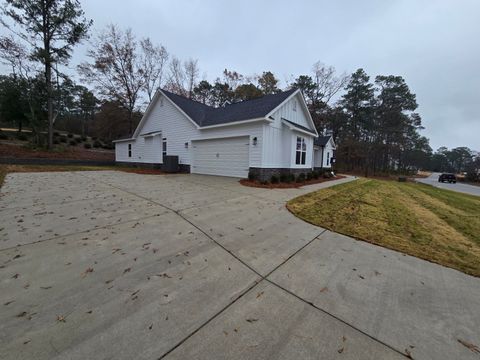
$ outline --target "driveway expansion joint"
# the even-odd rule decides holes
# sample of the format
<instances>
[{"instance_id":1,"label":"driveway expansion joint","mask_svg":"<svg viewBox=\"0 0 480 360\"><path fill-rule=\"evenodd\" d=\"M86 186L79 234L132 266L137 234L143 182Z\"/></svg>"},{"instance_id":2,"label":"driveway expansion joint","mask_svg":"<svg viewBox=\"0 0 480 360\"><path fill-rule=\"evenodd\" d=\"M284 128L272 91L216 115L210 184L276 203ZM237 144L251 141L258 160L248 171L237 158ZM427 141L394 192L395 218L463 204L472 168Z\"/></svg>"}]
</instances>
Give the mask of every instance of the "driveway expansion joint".
<instances>
[{"instance_id":1,"label":"driveway expansion joint","mask_svg":"<svg viewBox=\"0 0 480 360\"><path fill-rule=\"evenodd\" d=\"M258 276L260 278L219 311L213 315L170 349L159 357L159 360L163 359L197 333L216 318L233 305L246 294L264 281L265 281L293 296L304 303L342 323L397 353L407 358L411 358L401 351L367 333L335 315L317 306L312 302L306 300L267 278L283 265L316 240L328 230L323 229L305 244L289 256L264 276L216 240L199 226L187 218L181 213L184 209L176 210L158 202L116 186L103 182L103 183L116 189L150 202L171 211L198 230L218 246ZM254 195L241 194L245 196L252 196ZM283 201L275 201L281 203L286 203ZM263 198L261 199L268 200Z\"/></svg>"}]
</instances>

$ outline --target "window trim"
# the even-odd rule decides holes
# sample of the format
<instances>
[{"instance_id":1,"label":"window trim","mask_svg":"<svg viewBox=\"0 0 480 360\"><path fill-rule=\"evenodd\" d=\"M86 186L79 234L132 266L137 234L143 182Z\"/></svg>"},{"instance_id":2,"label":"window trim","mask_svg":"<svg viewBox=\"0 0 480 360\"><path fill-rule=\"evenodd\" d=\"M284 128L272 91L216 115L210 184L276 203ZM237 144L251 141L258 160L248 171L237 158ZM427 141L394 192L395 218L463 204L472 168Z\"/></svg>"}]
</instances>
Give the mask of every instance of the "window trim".
<instances>
[{"instance_id":1,"label":"window trim","mask_svg":"<svg viewBox=\"0 0 480 360\"><path fill-rule=\"evenodd\" d=\"M295 150L295 165L306 165L307 143L306 145L305 137L297 136L296 135Z\"/></svg>"},{"instance_id":2,"label":"window trim","mask_svg":"<svg viewBox=\"0 0 480 360\"><path fill-rule=\"evenodd\" d=\"M330 154L331 153L327 152L327 164L325 165L329 166L330 164Z\"/></svg>"},{"instance_id":3,"label":"window trim","mask_svg":"<svg viewBox=\"0 0 480 360\"><path fill-rule=\"evenodd\" d=\"M162 141L162 163L166 162L165 161L165 157L167 156L167 138L163 138Z\"/></svg>"}]
</instances>

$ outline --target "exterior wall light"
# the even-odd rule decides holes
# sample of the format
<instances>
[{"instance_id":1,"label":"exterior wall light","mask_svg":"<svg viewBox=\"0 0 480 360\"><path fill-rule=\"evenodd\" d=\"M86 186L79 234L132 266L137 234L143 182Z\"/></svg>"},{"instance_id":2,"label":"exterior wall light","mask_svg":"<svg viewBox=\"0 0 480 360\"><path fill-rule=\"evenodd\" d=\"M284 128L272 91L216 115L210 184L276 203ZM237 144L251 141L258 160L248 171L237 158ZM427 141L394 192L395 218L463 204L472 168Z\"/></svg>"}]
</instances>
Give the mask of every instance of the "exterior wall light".
<instances>
[{"instance_id":1,"label":"exterior wall light","mask_svg":"<svg viewBox=\"0 0 480 360\"><path fill-rule=\"evenodd\" d=\"M255 146L257 145L257 140L258 142L257 137L255 137L252 139L252 143L254 147Z\"/></svg>"}]
</instances>

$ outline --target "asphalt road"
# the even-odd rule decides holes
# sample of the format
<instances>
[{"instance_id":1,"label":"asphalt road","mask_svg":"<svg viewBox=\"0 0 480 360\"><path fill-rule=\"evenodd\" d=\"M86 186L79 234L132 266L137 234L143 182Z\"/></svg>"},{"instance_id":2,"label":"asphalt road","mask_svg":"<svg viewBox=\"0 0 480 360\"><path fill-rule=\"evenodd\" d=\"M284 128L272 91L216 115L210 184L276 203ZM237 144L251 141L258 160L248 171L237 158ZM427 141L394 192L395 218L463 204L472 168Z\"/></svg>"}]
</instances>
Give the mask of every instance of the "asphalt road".
<instances>
[{"instance_id":1,"label":"asphalt road","mask_svg":"<svg viewBox=\"0 0 480 360\"><path fill-rule=\"evenodd\" d=\"M434 186L439 188L446 189L459 192L480 196L480 186L471 185L460 183L451 184L449 183L442 183L438 182L438 178L441 173L433 173L427 178L417 179L417 181Z\"/></svg>"}]
</instances>

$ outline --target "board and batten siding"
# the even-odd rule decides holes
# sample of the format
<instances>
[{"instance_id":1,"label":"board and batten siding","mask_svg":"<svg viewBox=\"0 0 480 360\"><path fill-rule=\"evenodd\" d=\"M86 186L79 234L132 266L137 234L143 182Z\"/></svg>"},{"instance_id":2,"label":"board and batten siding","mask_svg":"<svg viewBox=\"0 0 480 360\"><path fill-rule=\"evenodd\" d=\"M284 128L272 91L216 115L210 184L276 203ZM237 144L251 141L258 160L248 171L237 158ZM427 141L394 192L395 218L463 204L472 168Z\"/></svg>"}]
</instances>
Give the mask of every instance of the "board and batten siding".
<instances>
[{"instance_id":1,"label":"board and batten siding","mask_svg":"<svg viewBox=\"0 0 480 360\"><path fill-rule=\"evenodd\" d=\"M333 156L334 149L331 141L331 140L324 146L326 147L319 147L314 150L314 167L330 168L332 164L331 164L329 160L327 165L327 156L328 154L331 159ZM322 157L322 153L323 151L323 155Z\"/></svg>"},{"instance_id":2,"label":"board and batten siding","mask_svg":"<svg viewBox=\"0 0 480 360\"><path fill-rule=\"evenodd\" d=\"M310 126L307 115L304 110L302 104L301 94L297 94L279 108L272 114L273 122L264 125L263 134L264 139L263 156L263 167L268 168L311 168L313 156L313 137L300 133L291 130L282 122L282 118L302 126L310 128ZM295 161L296 139L297 135L305 138L307 146L306 165L296 165Z\"/></svg>"}]
</instances>

